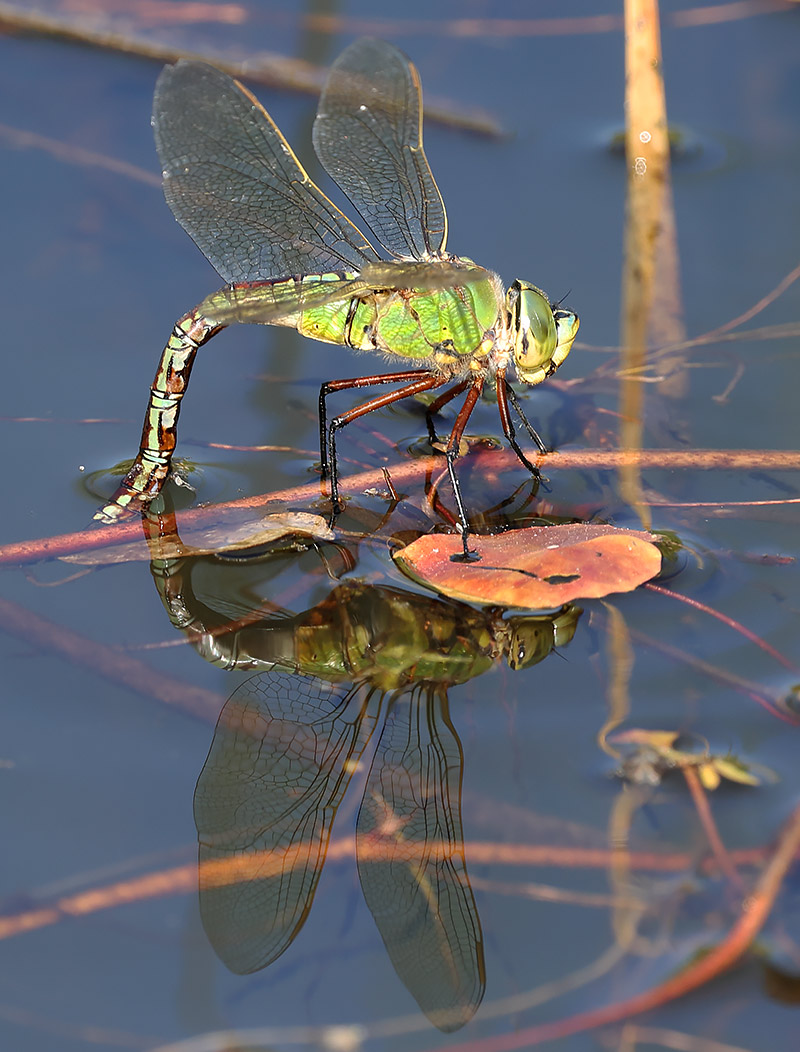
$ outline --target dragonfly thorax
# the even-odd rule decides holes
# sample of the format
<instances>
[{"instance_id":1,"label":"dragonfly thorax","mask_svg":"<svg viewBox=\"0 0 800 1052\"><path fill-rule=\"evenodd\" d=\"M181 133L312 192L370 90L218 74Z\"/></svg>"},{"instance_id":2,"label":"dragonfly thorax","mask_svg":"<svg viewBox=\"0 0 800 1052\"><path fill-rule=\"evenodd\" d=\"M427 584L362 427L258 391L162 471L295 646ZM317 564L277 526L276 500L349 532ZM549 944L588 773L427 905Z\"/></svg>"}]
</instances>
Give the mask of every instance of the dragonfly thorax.
<instances>
[{"instance_id":1,"label":"dragonfly thorax","mask_svg":"<svg viewBox=\"0 0 800 1052\"><path fill-rule=\"evenodd\" d=\"M529 384L537 384L551 376L568 355L579 326L579 319L574 313L551 303L543 291L530 283L516 279L509 288L506 297L506 307L516 369L519 379Z\"/></svg>"}]
</instances>

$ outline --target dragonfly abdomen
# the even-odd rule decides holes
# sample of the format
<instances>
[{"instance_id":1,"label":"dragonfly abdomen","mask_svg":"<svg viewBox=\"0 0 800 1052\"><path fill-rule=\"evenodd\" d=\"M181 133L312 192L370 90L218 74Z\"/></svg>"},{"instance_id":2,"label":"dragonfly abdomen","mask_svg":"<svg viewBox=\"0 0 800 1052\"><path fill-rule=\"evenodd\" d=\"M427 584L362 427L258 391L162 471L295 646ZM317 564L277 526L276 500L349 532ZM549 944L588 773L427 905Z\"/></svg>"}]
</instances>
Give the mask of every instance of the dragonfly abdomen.
<instances>
[{"instance_id":1,"label":"dragonfly abdomen","mask_svg":"<svg viewBox=\"0 0 800 1052\"><path fill-rule=\"evenodd\" d=\"M163 352L151 389L150 398L143 427L139 453L124 479L107 504L96 513L94 519L108 523L116 521L136 501L146 501L157 495L170 470L171 458L177 442L177 423L182 399L189 381L192 366L198 349L223 327L207 318L200 306L182 317L175 325Z\"/></svg>"}]
</instances>

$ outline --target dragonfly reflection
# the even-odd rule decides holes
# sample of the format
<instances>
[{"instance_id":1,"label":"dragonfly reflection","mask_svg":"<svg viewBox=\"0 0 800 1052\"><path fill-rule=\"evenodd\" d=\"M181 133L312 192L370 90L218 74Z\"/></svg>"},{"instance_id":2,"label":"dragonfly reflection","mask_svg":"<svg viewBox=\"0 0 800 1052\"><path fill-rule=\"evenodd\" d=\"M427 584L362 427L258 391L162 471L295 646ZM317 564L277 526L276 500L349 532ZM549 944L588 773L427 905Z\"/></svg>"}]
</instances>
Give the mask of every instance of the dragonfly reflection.
<instances>
[{"instance_id":1,"label":"dragonfly reflection","mask_svg":"<svg viewBox=\"0 0 800 1052\"><path fill-rule=\"evenodd\" d=\"M153 563L154 576L168 614L207 661L228 669L263 669L233 692L219 718L210 751L196 787L194 806L199 841L200 905L204 927L217 954L234 973L250 973L269 965L290 946L308 916L323 866L336 812L383 712L383 722L366 782L356 829L358 871L363 892L396 972L428 1018L443 1031L456 1030L471 1018L483 998L485 979L481 926L466 869L460 809L463 751L448 711L448 688L476 677L504 658L512 670L530 667L572 638L581 610L569 606L555 614L503 617L500 610L486 611L392 587L349 581L336 585L322 602L296 615L276 610L254 622L226 626L224 614L197 599L191 587L192 560Z\"/></svg>"}]
</instances>

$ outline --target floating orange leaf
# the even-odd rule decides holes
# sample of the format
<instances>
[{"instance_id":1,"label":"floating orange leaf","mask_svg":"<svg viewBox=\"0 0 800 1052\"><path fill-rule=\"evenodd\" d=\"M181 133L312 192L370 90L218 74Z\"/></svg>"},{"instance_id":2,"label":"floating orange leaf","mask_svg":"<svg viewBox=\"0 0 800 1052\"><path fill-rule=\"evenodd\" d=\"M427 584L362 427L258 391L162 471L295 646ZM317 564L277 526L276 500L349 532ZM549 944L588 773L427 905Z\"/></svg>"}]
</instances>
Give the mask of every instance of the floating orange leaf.
<instances>
[{"instance_id":1,"label":"floating orange leaf","mask_svg":"<svg viewBox=\"0 0 800 1052\"><path fill-rule=\"evenodd\" d=\"M471 540L481 559L473 562L451 561L462 549L459 535L432 534L422 537L394 554L395 561L408 575L450 597L479 603L535 609L551 609L580 598L598 598L613 593L631 591L657 574L661 566L661 554L649 533L596 524L569 524L520 529L492 536L471 536Z\"/></svg>"}]
</instances>

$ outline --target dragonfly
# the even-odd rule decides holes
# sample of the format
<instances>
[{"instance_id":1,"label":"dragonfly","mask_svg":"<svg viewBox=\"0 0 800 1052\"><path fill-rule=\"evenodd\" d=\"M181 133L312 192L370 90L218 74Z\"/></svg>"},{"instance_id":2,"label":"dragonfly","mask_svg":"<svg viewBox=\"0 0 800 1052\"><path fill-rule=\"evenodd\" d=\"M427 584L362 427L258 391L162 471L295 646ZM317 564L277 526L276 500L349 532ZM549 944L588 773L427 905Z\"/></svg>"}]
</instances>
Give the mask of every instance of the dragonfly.
<instances>
[{"instance_id":1,"label":"dragonfly","mask_svg":"<svg viewBox=\"0 0 800 1052\"><path fill-rule=\"evenodd\" d=\"M198 348L233 322L293 326L305 337L378 354L405 367L392 372L322 383L319 398L321 476L328 481L334 516L341 508L336 449L337 432L353 421L405 398L437 392L428 409L428 429L433 439L432 418L460 394L465 396L443 448L458 512L464 559L476 555L468 549L469 522L455 469L466 425L488 380L494 383L502 429L513 451L534 476L539 476L515 437L512 408L541 453L548 449L527 419L507 374L531 386L549 378L568 356L579 325L578 317L528 281L515 280L506 291L498 275L446 250L448 227L445 205L423 150L421 80L412 62L392 44L367 37L353 42L333 64L320 99L312 136L317 158L361 217L369 237L316 186L265 109L247 89L213 66L184 60L161 71L154 95L153 125L168 207L226 283L177 321L161 357L150 394L139 451L118 489L94 518L111 523L157 496L170 472L181 404ZM331 393L388 384L399 385L328 419L327 400Z\"/></svg>"}]
</instances>

